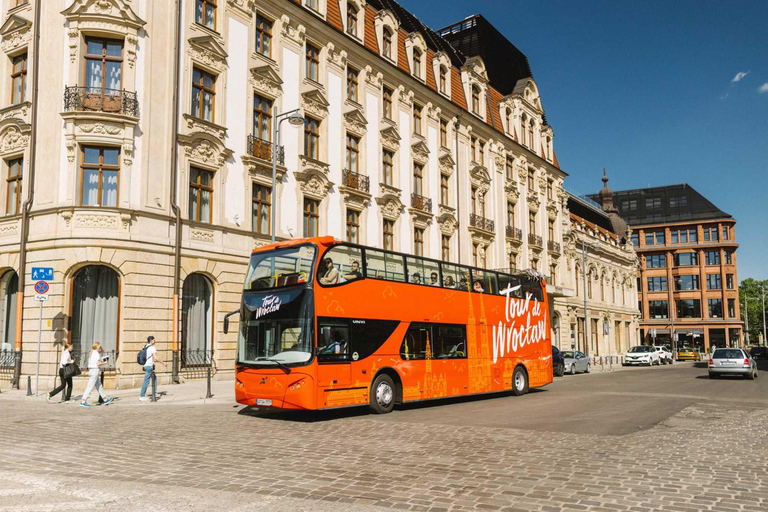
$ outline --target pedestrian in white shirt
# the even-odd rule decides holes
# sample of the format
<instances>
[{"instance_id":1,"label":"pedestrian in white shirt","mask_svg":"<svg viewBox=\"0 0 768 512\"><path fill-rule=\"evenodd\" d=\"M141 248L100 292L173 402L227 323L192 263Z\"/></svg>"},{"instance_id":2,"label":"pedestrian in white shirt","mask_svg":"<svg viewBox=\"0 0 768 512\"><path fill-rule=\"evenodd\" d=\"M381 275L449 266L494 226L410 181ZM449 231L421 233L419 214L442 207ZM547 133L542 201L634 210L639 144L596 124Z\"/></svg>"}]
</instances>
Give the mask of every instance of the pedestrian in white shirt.
<instances>
[{"instance_id":1,"label":"pedestrian in white shirt","mask_svg":"<svg viewBox=\"0 0 768 512\"><path fill-rule=\"evenodd\" d=\"M154 366L156 361L167 368L167 365L159 358L155 344L155 340L154 336L148 336L147 341L147 345L145 346L146 354L146 361L143 366L145 374L140 394L139 401L147 401L151 399L145 395L151 379L154 381L156 390L156 377L154 373Z\"/></svg>"},{"instance_id":2,"label":"pedestrian in white shirt","mask_svg":"<svg viewBox=\"0 0 768 512\"><path fill-rule=\"evenodd\" d=\"M106 365L108 361L102 358L103 349L100 342L97 342L92 345L92 349L88 361L88 366L89 382L83 395L80 405L84 407L90 407L87 401L92 390L95 387L106 405L114 399L106 397L101 383L99 379L100 367Z\"/></svg>"},{"instance_id":3,"label":"pedestrian in white shirt","mask_svg":"<svg viewBox=\"0 0 768 512\"><path fill-rule=\"evenodd\" d=\"M62 396L62 402L69 402L71 398L72 388L72 377L70 376L65 378L65 369L68 364L73 364L74 362L71 356L71 353L73 346L71 342L67 342L65 347L61 355L59 373L61 381L60 385L46 395L46 400L49 401L53 397L66 388L66 392Z\"/></svg>"}]
</instances>

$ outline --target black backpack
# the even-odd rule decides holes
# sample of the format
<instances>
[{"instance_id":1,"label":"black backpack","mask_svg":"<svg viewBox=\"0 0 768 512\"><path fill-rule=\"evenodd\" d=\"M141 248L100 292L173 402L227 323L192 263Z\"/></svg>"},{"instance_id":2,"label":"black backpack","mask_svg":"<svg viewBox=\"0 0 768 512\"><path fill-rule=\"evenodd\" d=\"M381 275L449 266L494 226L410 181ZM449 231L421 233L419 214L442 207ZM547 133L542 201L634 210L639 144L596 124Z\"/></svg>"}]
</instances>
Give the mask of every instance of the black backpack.
<instances>
[{"instance_id":1,"label":"black backpack","mask_svg":"<svg viewBox=\"0 0 768 512\"><path fill-rule=\"evenodd\" d=\"M147 350L150 345L146 345L137 355L137 363L142 366L146 365L147 359Z\"/></svg>"}]
</instances>

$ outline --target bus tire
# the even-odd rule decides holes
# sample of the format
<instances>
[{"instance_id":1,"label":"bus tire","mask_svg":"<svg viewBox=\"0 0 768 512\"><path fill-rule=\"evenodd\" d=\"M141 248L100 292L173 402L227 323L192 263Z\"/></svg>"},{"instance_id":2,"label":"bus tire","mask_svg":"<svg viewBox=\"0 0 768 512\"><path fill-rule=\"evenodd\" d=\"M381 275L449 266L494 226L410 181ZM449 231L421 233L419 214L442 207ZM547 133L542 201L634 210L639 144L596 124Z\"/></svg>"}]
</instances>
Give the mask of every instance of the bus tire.
<instances>
[{"instance_id":1,"label":"bus tire","mask_svg":"<svg viewBox=\"0 0 768 512\"><path fill-rule=\"evenodd\" d=\"M523 395L527 393L529 389L528 376L526 370L521 366L517 366L513 372L512 381L512 391L513 395L518 396Z\"/></svg>"},{"instance_id":2,"label":"bus tire","mask_svg":"<svg viewBox=\"0 0 768 512\"><path fill-rule=\"evenodd\" d=\"M391 412L395 403L395 385L392 379L389 375L382 373L377 376L372 385L369 396L370 409L377 414L383 414Z\"/></svg>"}]
</instances>

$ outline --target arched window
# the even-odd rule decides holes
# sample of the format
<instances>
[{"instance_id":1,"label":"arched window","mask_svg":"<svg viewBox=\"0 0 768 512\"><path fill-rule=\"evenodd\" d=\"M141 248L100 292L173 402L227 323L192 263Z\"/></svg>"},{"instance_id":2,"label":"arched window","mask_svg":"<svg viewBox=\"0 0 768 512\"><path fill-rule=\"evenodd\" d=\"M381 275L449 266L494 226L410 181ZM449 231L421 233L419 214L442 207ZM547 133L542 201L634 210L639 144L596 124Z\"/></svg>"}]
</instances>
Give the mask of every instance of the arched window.
<instances>
[{"instance_id":1,"label":"arched window","mask_svg":"<svg viewBox=\"0 0 768 512\"><path fill-rule=\"evenodd\" d=\"M534 133L534 125L533 120L530 120L528 126L528 144L529 148L533 149L534 141L533 135Z\"/></svg>"},{"instance_id":2,"label":"arched window","mask_svg":"<svg viewBox=\"0 0 768 512\"><path fill-rule=\"evenodd\" d=\"M588 272L587 277L587 294L589 299L592 299L593 294L592 293L592 282L593 278L592 276L592 272L591 268Z\"/></svg>"},{"instance_id":3,"label":"arched window","mask_svg":"<svg viewBox=\"0 0 768 512\"><path fill-rule=\"evenodd\" d=\"M413 75L417 78L421 78L421 52L417 49L413 49Z\"/></svg>"},{"instance_id":4,"label":"arched window","mask_svg":"<svg viewBox=\"0 0 768 512\"><path fill-rule=\"evenodd\" d=\"M601 301L605 301L606 297L605 292L605 278L601 278L600 281L600 285Z\"/></svg>"},{"instance_id":5,"label":"arched window","mask_svg":"<svg viewBox=\"0 0 768 512\"><path fill-rule=\"evenodd\" d=\"M0 336L0 350L5 351L13 351L15 344L16 310L16 294L18 291L18 276L15 271L11 270L5 273L0 280L0 316L2 332ZM4 358L0 363L1 366L7 362Z\"/></svg>"},{"instance_id":6,"label":"arched window","mask_svg":"<svg viewBox=\"0 0 768 512\"><path fill-rule=\"evenodd\" d=\"M382 53L386 58L392 59L392 32L388 28L384 28L383 33L383 38Z\"/></svg>"},{"instance_id":7,"label":"arched window","mask_svg":"<svg viewBox=\"0 0 768 512\"><path fill-rule=\"evenodd\" d=\"M201 274L193 273L184 280L182 294L182 332L181 336L182 364L186 366L197 364L210 364L212 353L213 326L212 307L213 302L212 287L209 280Z\"/></svg>"},{"instance_id":8,"label":"arched window","mask_svg":"<svg viewBox=\"0 0 768 512\"><path fill-rule=\"evenodd\" d=\"M109 267L98 265L91 265L80 269L74 276L72 286L71 321L70 339L73 344L73 351L83 357L87 357L94 342L101 342L104 352L114 357L119 350L118 339L118 325L119 279L117 273Z\"/></svg>"},{"instance_id":9,"label":"arched window","mask_svg":"<svg viewBox=\"0 0 768 512\"><path fill-rule=\"evenodd\" d=\"M444 94L448 93L447 92L447 69L445 65L441 65L439 69L439 91Z\"/></svg>"},{"instance_id":10,"label":"arched window","mask_svg":"<svg viewBox=\"0 0 768 512\"><path fill-rule=\"evenodd\" d=\"M521 120L521 132L520 136L522 140L521 141L522 145L528 146L528 144L526 139L526 135L527 115L523 113Z\"/></svg>"},{"instance_id":11,"label":"arched window","mask_svg":"<svg viewBox=\"0 0 768 512\"><path fill-rule=\"evenodd\" d=\"M474 85L472 88L472 111L476 114L480 115L480 89Z\"/></svg>"}]
</instances>

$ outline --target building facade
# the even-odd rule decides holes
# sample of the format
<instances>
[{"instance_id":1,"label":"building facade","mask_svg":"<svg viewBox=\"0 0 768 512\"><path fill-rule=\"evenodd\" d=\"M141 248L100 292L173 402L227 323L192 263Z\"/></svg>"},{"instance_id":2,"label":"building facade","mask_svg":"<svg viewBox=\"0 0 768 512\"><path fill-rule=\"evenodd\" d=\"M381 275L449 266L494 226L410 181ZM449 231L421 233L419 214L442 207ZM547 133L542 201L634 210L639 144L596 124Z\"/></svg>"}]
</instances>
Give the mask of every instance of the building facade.
<instances>
[{"instance_id":1,"label":"building facade","mask_svg":"<svg viewBox=\"0 0 768 512\"><path fill-rule=\"evenodd\" d=\"M33 374L40 357L41 385L51 385L62 344L70 339L81 358L97 340L113 355L106 386L135 386L141 378L135 356L150 333L156 337L161 358L175 361L173 375L180 379L207 365L224 375L234 367L236 333L223 334L223 315L238 308L250 250L269 241L274 220L278 239L326 234L358 243L489 268L534 268L562 283L567 273L561 247L569 220L561 170L554 152L554 133L547 121L526 57L478 15L434 33L392 0L182 0L178 2L141 0L0 1L4 23L0 28L1 70L9 84L0 94L0 154L7 183L2 200L6 216L0 220L0 280L2 296L2 378L20 360L16 377ZM31 266L53 266L50 300L43 304L41 352L37 354L38 303L34 299ZM274 114L299 110L303 125L280 124L280 145L273 135ZM489 51L506 50L505 69L487 69ZM272 156L277 159L277 190L272 190ZM480 39L494 44L467 44Z\"/></svg>"},{"instance_id":2,"label":"building facade","mask_svg":"<svg viewBox=\"0 0 768 512\"><path fill-rule=\"evenodd\" d=\"M632 241L641 260L637 277L639 296L638 306L642 313L640 332L645 343L669 344L674 347L691 346L703 352L713 347L739 346L742 339L743 323L740 319L735 229L735 219L718 208L689 185L676 185L614 192L614 201L622 216L632 227Z\"/></svg>"}]
</instances>

